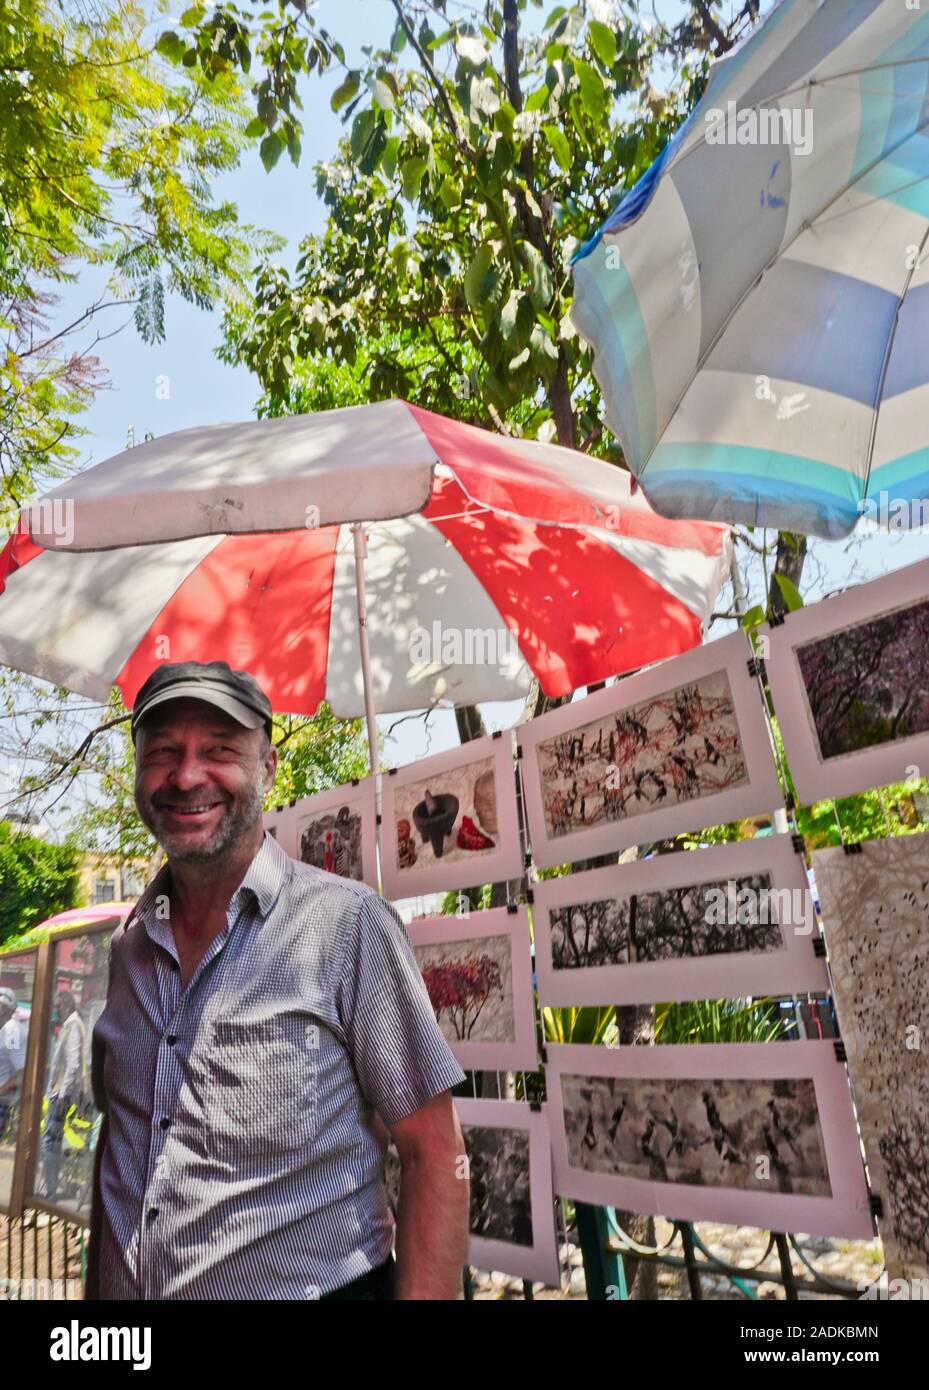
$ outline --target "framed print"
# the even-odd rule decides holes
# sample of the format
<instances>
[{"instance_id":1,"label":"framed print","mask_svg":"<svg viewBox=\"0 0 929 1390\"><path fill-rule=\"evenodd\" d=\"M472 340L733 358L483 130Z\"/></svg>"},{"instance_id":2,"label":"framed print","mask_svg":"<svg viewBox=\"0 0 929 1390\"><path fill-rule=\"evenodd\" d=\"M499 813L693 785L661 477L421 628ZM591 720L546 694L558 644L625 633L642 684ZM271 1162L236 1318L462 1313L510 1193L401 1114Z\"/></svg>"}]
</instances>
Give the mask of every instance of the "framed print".
<instances>
[{"instance_id":1,"label":"framed print","mask_svg":"<svg viewBox=\"0 0 929 1390\"><path fill-rule=\"evenodd\" d=\"M534 1111L527 1102L455 1099L455 1103L465 1140L470 1181L470 1228L469 1263L479 1269L502 1272L559 1288L561 1280L553 1193L548 1106Z\"/></svg>"},{"instance_id":2,"label":"framed print","mask_svg":"<svg viewBox=\"0 0 929 1390\"><path fill-rule=\"evenodd\" d=\"M262 819L265 830L274 837L288 855L293 858L297 858L295 811L296 802L289 805L277 807L263 813Z\"/></svg>"},{"instance_id":3,"label":"framed print","mask_svg":"<svg viewBox=\"0 0 929 1390\"><path fill-rule=\"evenodd\" d=\"M375 778L369 777L299 800L288 810L290 834L295 844L294 857L337 875L367 883L377 891L378 883L376 852L376 811Z\"/></svg>"},{"instance_id":4,"label":"framed print","mask_svg":"<svg viewBox=\"0 0 929 1390\"><path fill-rule=\"evenodd\" d=\"M873 1191L881 1198L883 1213L878 1220L889 1278L929 1279L929 1065L926 1053L929 1017L929 834L916 834L866 842L851 856L836 848L813 852L813 865L820 894L835 999Z\"/></svg>"},{"instance_id":5,"label":"framed print","mask_svg":"<svg viewBox=\"0 0 929 1390\"><path fill-rule=\"evenodd\" d=\"M48 944L49 957L36 1074L39 1080L29 1121L38 1137L32 1148L27 1186L27 1204L88 1224L90 1218L95 1150L102 1117L95 1105L91 1081L91 1045L93 1029L105 1006L108 983L110 938L124 917L115 917L90 927L56 935Z\"/></svg>"},{"instance_id":6,"label":"framed print","mask_svg":"<svg viewBox=\"0 0 929 1390\"><path fill-rule=\"evenodd\" d=\"M538 1061L529 924L525 906L511 912L505 907L470 913L459 917L439 916L411 921L408 931L440 1028L465 1070L536 1070Z\"/></svg>"},{"instance_id":7,"label":"framed print","mask_svg":"<svg viewBox=\"0 0 929 1390\"><path fill-rule=\"evenodd\" d=\"M33 997L38 958L37 949L0 955L0 1212L10 1214L12 1210L13 1178L20 1135L26 1077L26 1069L33 1005Z\"/></svg>"},{"instance_id":8,"label":"framed print","mask_svg":"<svg viewBox=\"0 0 929 1390\"><path fill-rule=\"evenodd\" d=\"M755 676L749 675L750 645L741 630L626 679L604 690L554 710L519 727L524 796L533 860L539 868L570 862L774 809L783 804L763 705Z\"/></svg>"},{"instance_id":9,"label":"framed print","mask_svg":"<svg viewBox=\"0 0 929 1390\"><path fill-rule=\"evenodd\" d=\"M422 893L447 891L517 878L523 871L518 822L511 733L496 738L489 735L382 776L382 868L385 897L404 898Z\"/></svg>"},{"instance_id":10,"label":"framed print","mask_svg":"<svg viewBox=\"0 0 929 1390\"><path fill-rule=\"evenodd\" d=\"M846 1070L830 1041L623 1047L548 1045L546 1074L552 1127L556 1191L562 1196L675 1219L702 1220L774 1230L866 1238L873 1235L873 1222Z\"/></svg>"},{"instance_id":11,"label":"framed print","mask_svg":"<svg viewBox=\"0 0 929 1390\"><path fill-rule=\"evenodd\" d=\"M620 1005L682 1000L825 991L829 988L825 962L815 954L814 943L819 934L803 860L788 835L774 835L720 846L663 855L535 883L533 915L539 1000L542 1006Z\"/></svg>"},{"instance_id":12,"label":"framed print","mask_svg":"<svg viewBox=\"0 0 929 1390\"><path fill-rule=\"evenodd\" d=\"M759 634L766 642L766 666L769 685L798 799L805 805L925 775L929 760L929 559L789 614L782 625L760 627Z\"/></svg>"}]
</instances>

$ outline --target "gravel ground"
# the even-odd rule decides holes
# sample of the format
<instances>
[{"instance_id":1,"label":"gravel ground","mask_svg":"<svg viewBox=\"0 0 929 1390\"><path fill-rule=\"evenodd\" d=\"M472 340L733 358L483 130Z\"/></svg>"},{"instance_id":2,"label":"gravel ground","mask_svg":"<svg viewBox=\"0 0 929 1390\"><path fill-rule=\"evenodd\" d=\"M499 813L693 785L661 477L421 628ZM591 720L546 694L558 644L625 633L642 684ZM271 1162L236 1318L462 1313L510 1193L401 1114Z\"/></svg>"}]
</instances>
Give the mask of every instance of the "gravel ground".
<instances>
[{"instance_id":1,"label":"gravel ground","mask_svg":"<svg viewBox=\"0 0 929 1390\"><path fill-rule=\"evenodd\" d=\"M880 1240L863 1241L797 1236L803 1255L821 1277L863 1287L877 1278L884 1264ZM694 1228L699 1239L719 1260L746 1268L759 1265L763 1271L780 1275L780 1262L774 1248L762 1262L768 1243L767 1233L751 1228L697 1222ZM569 1243L561 1246L563 1277L560 1291L537 1283L532 1287L535 1299L562 1300L587 1299L580 1249ZM497 1272L473 1271L474 1297L479 1300L523 1299L523 1281ZM659 1300L689 1299L690 1295L686 1271L660 1266L658 1276ZM700 1278L704 1299L738 1299L745 1296L726 1277L706 1274ZM773 1280L745 1281L761 1300L784 1300L785 1289ZM793 1249L790 1262L798 1281L813 1277ZM661 1246L670 1239L672 1224L659 1218L656 1224L656 1240ZM840 1294L801 1292L800 1299L841 1298ZM670 1254L682 1255L680 1239L671 1246Z\"/></svg>"}]
</instances>

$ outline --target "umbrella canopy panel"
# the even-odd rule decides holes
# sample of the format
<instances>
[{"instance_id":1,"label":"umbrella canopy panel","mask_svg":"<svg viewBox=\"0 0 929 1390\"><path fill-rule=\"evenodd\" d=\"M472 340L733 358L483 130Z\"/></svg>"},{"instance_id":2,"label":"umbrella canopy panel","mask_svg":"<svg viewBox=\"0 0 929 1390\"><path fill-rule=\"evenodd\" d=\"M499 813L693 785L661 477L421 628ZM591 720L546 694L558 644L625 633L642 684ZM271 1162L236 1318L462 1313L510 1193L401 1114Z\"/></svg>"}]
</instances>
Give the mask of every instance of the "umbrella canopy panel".
<instances>
[{"instance_id":1,"label":"umbrella canopy panel","mask_svg":"<svg viewBox=\"0 0 929 1390\"><path fill-rule=\"evenodd\" d=\"M619 206L575 261L574 323L595 349L595 372L604 392L606 416L653 505L663 514L775 526L828 537L847 535L871 501L877 510L882 493L908 503L929 496L929 447L924 436L929 377L929 10L875 0L820 4L783 0L758 30L714 68L701 103L655 167Z\"/></svg>"},{"instance_id":2,"label":"umbrella canopy panel","mask_svg":"<svg viewBox=\"0 0 929 1390\"><path fill-rule=\"evenodd\" d=\"M373 692L378 713L398 712L446 700L458 705L524 696L534 672L547 694L558 695L697 646L729 565L728 536L720 528L682 525L679 545L664 545L644 535L540 523L485 509L469 500L453 478L439 479L425 514L369 526L365 576ZM222 659L253 672L280 713L313 714L324 697L338 716L359 717L364 711L355 604L355 572L350 528L336 526L295 532L200 538L96 553L43 551L22 535L7 545L5 590L0 598L0 661L101 701L116 682L130 708L143 681L160 660Z\"/></svg>"},{"instance_id":3,"label":"umbrella canopy panel","mask_svg":"<svg viewBox=\"0 0 929 1390\"><path fill-rule=\"evenodd\" d=\"M621 469L569 450L501 436L390 402L421 438L409 476L401 445L386 468L407 482L394 491L367 473L375 519L366 524L366 632L375 709L388 714L445 701L460 705L523 697L534 673L547 694L558 695L681 652L699 643L730 562L729 537L725 527L659 518ZM126 536L139 495L135 450L122 461L132 505L115 504L115 467L104 464L105 489L90 470L69 483L76 505L73 547L42 548L24 529L13 536L0 556L0 661L102 701L116 682L130 708L141 684L159 661L223 659L254 672L279 712L313 715L324 698L342 718L366 712L359 658L355 559L351 524L305 526L302 494L291 517L294 529L248 532L250 502L234 510L235 534L184 535L199 518L215 522L220 513L200 505L204 497L188 485L161 517L166 535L145 545L111 545ZM407 508L427 449L429 494L418 510L387 518L390 506ZM82 548L93 533L110 547L96 553ZM177 454L181 473L192 458L186 443ZM326 495L326 477L318 471L313 495ZM158 486L168 486L168 469L162 456ZM302 417L309 438L318 416Z\"/></svg>"}]
</instances>

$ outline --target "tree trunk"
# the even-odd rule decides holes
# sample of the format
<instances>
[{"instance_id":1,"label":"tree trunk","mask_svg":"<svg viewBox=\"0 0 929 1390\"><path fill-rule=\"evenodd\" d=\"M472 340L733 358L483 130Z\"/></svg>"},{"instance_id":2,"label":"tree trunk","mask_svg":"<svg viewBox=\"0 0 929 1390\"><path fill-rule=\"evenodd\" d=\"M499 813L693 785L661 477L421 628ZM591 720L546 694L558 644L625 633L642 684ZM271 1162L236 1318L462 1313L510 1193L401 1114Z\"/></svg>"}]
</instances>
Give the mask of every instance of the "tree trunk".
<instances>
[{"instance_id":1,"label":"tree trunk","mask_svg":"<svg viewBox=\"0 0 929 1390\"><path fill-rule=\"evenodd\" d=\"M777 574L785 575L798 589L807 553L807 536L781 531L778 536L774 573L772 574L768 598L771 613L784 616L789 610L776 579Z\"/></svg>"}]
</instances>

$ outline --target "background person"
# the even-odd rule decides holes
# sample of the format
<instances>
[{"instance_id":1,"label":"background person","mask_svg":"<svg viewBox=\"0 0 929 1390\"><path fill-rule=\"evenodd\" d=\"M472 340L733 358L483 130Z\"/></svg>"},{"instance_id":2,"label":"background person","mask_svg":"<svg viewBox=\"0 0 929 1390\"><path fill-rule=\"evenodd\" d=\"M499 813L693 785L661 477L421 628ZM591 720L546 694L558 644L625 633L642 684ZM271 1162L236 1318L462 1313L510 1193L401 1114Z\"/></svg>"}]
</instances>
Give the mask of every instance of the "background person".
<instances>
[{"instance_id":1,"label":"background person","mask_svg":"<svg viewBox=\"0 0 929 1390\"><path fill-rule=\"evenodd\" d=\"M15 1018L18 1002L15 992L6 986L0 989L0 1141L9 1138L8 1132L14 1113L19 1101L26 1054L27 1026L20 1020Z\"/></svg>"},{"instance_id":2,"label":"background person","mask_svg":"<svg viewBox=\"0 0 929 1390\"><path fill-rule=\"evenodd\" d=\"M83 1063L85 1040L85 1027L73 995L68 990L62 990L55 996L52 1023L60 1026L55 1042L46 1090L47 1102L46 1121L41 1141L46 1197L50 1200L57 1199L65 1123L69 1109L81 1100L83 1089Z\"/></svg>"}]
</instances>

